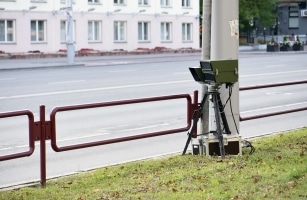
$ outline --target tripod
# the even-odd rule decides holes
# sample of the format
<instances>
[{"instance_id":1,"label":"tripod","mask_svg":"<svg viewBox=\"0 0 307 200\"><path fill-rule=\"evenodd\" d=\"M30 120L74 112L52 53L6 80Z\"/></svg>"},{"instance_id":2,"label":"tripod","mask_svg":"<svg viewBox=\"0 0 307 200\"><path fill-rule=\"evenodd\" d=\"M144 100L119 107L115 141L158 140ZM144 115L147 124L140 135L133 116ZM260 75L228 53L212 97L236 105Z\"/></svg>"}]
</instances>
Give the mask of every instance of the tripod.
<instances>
[{"instance_id":1,"label":"tripod","mask_svg":"<svg viewBox=\"0 0 307 200\"><path fill-rule=\"evenodd\" d=\"M225 157L225 151L223 137L223 133L221 127L221 123L220 119L223 119L222 120L226 134L231 134L226 117L225 113L224 112L224 108L221 101L220 94L218 91L218 87L211 86L207 92L205 93L203 98L198 109L194 111L193 118L193 123L192 127L188 133L188 139L187 139L185 147L182 154L183 155L185 154L194 132L197 127L198 120L199 120L202 114L203 107L209 95L211 95L214 108L216 124L217 131L213 131L214 134L217 138L219 142L220 154L223 160Z\"/></svg>"}]
</instances>

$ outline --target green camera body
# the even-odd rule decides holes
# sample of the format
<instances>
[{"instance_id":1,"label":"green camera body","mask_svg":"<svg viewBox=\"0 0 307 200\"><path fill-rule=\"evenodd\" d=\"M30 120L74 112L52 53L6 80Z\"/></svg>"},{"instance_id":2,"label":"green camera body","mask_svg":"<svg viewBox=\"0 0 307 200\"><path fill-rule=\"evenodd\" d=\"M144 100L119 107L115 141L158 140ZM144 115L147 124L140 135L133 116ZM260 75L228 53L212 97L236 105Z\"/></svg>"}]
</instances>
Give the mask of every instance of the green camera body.
<instances>
[{"instance_id":1,"label":"green camera body","mask_svg":"<svg viewBox=\"0 0 307 200\"><path fill-rule=\"evenodd\" d=\"M202 83L213 84L233 84L237 82L238 80L238 60L206 60L204 61L200 61L200 66L194 67L190 67L189 69L195 81Z\"/></svg>"}]
</instances>

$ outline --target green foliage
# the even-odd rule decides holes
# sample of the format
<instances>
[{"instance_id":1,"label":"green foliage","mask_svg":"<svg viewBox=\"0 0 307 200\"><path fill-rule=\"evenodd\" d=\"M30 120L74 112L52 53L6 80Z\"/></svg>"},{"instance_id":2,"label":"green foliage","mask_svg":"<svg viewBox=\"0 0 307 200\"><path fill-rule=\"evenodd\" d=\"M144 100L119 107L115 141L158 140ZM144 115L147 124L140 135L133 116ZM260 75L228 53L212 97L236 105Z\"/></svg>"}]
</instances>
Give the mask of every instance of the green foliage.
<instances>
[{"instance_id":1,"label":"green foliage","mask_svg":"<svg viewBox=\"0 0 307 200\"><path fill-rule=\"evenodd\" d=\"M259 20L263 26L267 26L267 27L271 26L276 23L275 22L277 16L276 9L276 5L278 1L279 0L239 0L239 26L240 32L244 32L253 30L256 28L256 24L254 22L252 26L250 24L251 19L252 20ZM200 14L202 15L203 4L203 0L199 0L200 10Z\"/></svg>"},{"instance_id":2,"label":"green foliage","mask_svg":"<svg viewBox=\"0 0 307 200\"><path fill-rule=\"evenodd\" d=\"M176 155L158 159L127 163L122 165L110 166L102 168L92 171L62 178L49 180L46 187L42 188L35 186L0 192L0 199L21 200L43 200L47 199L54 200L93 200L91 199L112 200L116 199L123 200L136 199L157 200L175 200L200 199L204 200L227 199L245 200L280 199L294 200L307 198L307 128L296 131L263 138L251 141L256 150L255 154L249 155L250 149L243 149L243 156L227 156L223 161L218 157L213 157L185 155L186 156Z\"/></svg>"},{"instance_id":3,"label":"green foliage","mask_svg":"<svg viewBox=\"0 0 307 200\"><path fill-rule=\"evenodd\" d=\"M275 22L277 16L276 11L276 6L277 0L239 0L239 28L242 32L254 30L256 26L255 22L251 27L250 22L250 21L256 19L261 22L262 26L272 26Z\"/></svg>"}]
</instances>

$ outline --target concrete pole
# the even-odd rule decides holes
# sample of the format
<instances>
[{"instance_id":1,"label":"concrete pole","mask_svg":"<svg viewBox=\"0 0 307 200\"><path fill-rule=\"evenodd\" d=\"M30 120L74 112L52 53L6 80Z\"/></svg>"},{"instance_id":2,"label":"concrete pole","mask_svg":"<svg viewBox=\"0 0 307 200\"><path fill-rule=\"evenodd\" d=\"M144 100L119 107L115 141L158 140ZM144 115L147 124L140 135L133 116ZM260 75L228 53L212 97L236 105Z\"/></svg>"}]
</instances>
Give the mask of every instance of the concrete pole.
<instances>
[{"instance_id":1,"label":"concrete pole","mask_svg":"<svg viewBox=\"0 0 307 200\"><path fill-rule=\"evenodd\" d=\"M238 15L239 5L238 0L216 0L212 2L212 10L211 45L211 60L217 60L238 59L238 40L239 36L238 25ZM239 128L239 83L237 83L232 87L232 92L231 101L233 114L235 119L235 124L233 120L229 102L224 109L226 116L232 136L238 134ZM225 84L223 84L219 91L221 95L222 102L225 103L229 96L229 90L225 88ZM214 125L213 121L214 117L213 118L210 112L210 124Z\"/></svg>"},{"instance_id":2,"label":"concrete pole","mask_svg":"<svg viewBox=\"0 0 307 200\"><path fill-rule=\"evenodd\" d=\"M74 62L75 52L74 48L73 33L73 20L72 15L73 11L72 4L72 0L67 0L67 7L66 11L67 19L67 29L66 36L67 54L68 64L73 64Z\"/></svg>"},{"instance_id":3,"label":"concrete pole","mask_svg":"<svg viewBox=\"0 0 307 200\"><path fill-rule=\"evenodd\" d=\"M203 4L202 29L202 49L201 60L210 60L210 56L211 36L211 16L212 4L212 0L203 0ZM209 131L209 101L207 100L203 108L201 124L200 132L201 134L210 132ZM203 98L208 89L208 85L202 85L202 92L201 97Z\"/></svg>"}]
</instances>

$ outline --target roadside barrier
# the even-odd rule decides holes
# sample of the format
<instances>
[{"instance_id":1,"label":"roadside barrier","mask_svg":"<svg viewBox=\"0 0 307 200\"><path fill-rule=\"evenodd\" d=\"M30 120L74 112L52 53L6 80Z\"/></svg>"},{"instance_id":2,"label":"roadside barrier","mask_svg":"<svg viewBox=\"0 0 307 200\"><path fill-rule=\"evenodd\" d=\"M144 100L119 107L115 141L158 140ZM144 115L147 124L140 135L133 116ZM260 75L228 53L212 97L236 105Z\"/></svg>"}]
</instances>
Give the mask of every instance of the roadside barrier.
<instances>
[{"instance_id":1,"label":"roadside barrier","mask_svg":"<svg viewBox=\"0 0 307 200\"><path fill-rule=\"evenodd\" d=\"M28 118L28 129L29 141L28 146L29 144L28 150L26 151L21 152L3 156L0 156L0 161L13 159L25 157L32 155L33 151L34 153L35 146L34 141L35 141L34 137L35 137L33 133L34 133L34 126L35 128L34 121L34 116L32 112L27 110L22 110L24 111L19 111L3 113L0 113L0 119L3 118L11 118L21 116L27 116ZM6 133L2 133L0 134L4 134Z\"/></svg>"},{"instance_id":2,"label":"roadside barrier","mask_svg":"<svg viewBox=\"0 0 307 200\"><path fill-rule=\"evenodd\" d=\"M303 111L307 110L307 107L300 107L302 108L290 109L286 110L277 112L273 112L269 113L256 115L247 117L241 117L240 115L240 121L245 121L262 118L279 115L292 113L295 112ZM304 80L300 81L296 81L290 82L278 83L262 85L250 86L244 87L240 87L239 90L240 91L252 90L259 89L275 87L287 86L294 85L303 84L307 84L307 80Z\"/></svg>"},{"instance_id":3,"label":"roadside barrier","mask_svg":"<svg viewBox=\"0 0 307 200\"><path fill-rule=\"evenodd\" d=\"M59 152L104 145L109 144L153 137L188 131L191 125L193 111L198 105L198 92L194 90L194 103L192 103L192 97L188 94L183 94L146 98L136 99L117 101L86 104L58 107L53 109L50 115L50 121L45 121L45 105L40 106L40 121L34 122L34 114L30 111L26 110L4 113L0 113L0 118L11 118L19 116L28 116L29 142L29 146L27 151L15 153L8 155L0 156L0 161L15 159L30 156L33 154L35 147L35 141L40 141L40 182L43 187L46 183L46 140L51 140L51 147L55 152ZM56 114L63 111L67 112L75 110L88 109L92 108L116 106L120 105L135 104L150 102L173 100L175 99L186 99L186 125L180 128L171 129L162 131L140 134L124 137L103 140L92 142L59 147L57 143L56 122Z\"/></svg>"}]
</instances>

